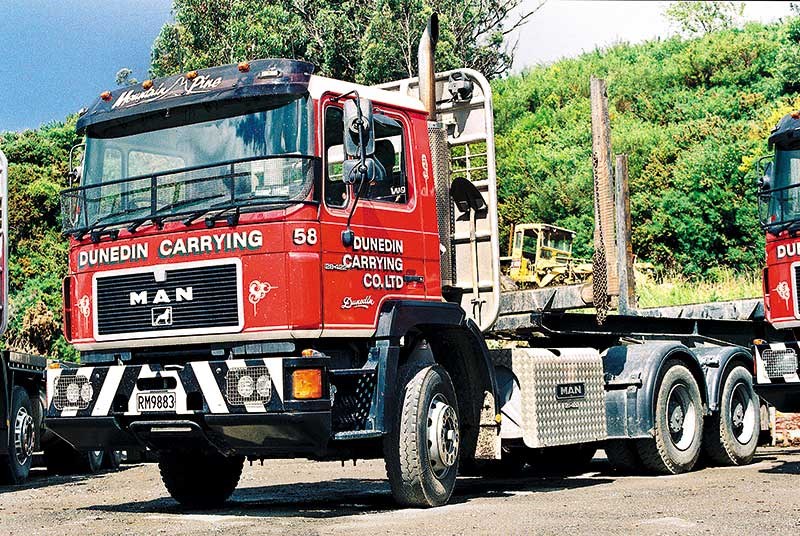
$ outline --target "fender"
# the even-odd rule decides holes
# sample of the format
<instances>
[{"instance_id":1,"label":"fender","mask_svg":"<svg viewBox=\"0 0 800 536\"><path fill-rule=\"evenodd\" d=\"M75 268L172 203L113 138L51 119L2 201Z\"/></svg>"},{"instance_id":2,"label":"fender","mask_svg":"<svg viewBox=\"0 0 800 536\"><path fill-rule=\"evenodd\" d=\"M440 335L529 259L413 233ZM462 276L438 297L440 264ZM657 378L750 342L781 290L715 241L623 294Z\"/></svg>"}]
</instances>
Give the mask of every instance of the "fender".
<instances>
[{"instance_id":1,"label":"fender","mask_svg":"<svg viewBox=\"0 0 800 536\"><path fill-rule=\"evenodd\" d=\"M694 350L703 367L706 383L708 405L710 411L718 411L720 407L720 399L722 392L724 380L735 361L741 361L749 370L753 370L753 356L746 348L733 346L717 347L699 348Z\"/></svg>"},{"instance_id":2,"label":"fender","mask_svg":"<svg viewBox=\"0 0 800 536\"><path fill-rule=\"evenodd\" d=\"M386 301L380 312L375 338L397 340L407 334L411 329L415 328L432 333L443 328L459 329L463 331L477 359L476 365L484 383L483 388L491 393L496 402L497 398L497 385L487 346L479 328L466 314L458 304L447 302L427 302L411 300ZM495 415L499 408L495 407ZM394 370L389 375L394 376Z\"/></svg>"},{"instance_id":3,"label":"fender","mask_svg":"<svg viewBox=\"0 0 800 536\"><path fill-rule=\"evenodd\" d=\"M608 438L650 438L654 427L655 407L659 375L666 361L672 358L678 358L685 362L697 381L704 404L707 403L707 389L700 362L695 354L684 345L670 342L661 342L630 346L617 346L609 348L602 356L606 383L606 406L608 433Z\"/></svg>"}]
</instances>

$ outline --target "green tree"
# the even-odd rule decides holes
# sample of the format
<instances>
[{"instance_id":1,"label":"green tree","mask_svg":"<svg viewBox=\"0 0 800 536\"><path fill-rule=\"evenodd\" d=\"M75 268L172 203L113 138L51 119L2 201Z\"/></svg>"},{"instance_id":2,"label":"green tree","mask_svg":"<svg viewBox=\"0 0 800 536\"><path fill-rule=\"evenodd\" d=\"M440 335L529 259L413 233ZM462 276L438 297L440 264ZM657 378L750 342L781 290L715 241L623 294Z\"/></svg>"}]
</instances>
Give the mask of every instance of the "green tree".
<instances>
[{"instance_id":1,"label":"green tree","mask_svg":"<svg viewBox=\"0 0 800 536\"><path fill-rule=\"evenodd\" d=\"M475 68L492 78L507 71L513 59L513 50L507 46L506 36L528 20L541 4L513 19L510 13L520 7L521 0L303 0L278 0L267 3L256 0L175 0L173 10L175 22L164 25L153 46L151 70L154 76L163 76L187 70L263 57L286 57L306 60L316 65L320 74L370 84L415 75L417 42L429 15L434 12L440 13L441 32L437 60L442 68L465 66Z\"/></svg>"},{"instance_id":2,"label":"green tree","mask_svg":"<svg viewBox=\"0 0 800 536\"><path fill-rule=\"evenodd\" d=\"M116 74L115 79L115 83L119 86L127 86L134 85L138 84L138 80L132 76L132 70L128 68L121 68Z\"/></svg>"},{"instance_id":3,"label":"green tree","mask_svg":"<svg viewBox=\"0 0 800 536\"><path fill-rule=\"evenodd\" d=\"M670 4L665 11L665 17L678 26L681 32L690 35L702 35L709 32L732 28L744 13L744 3L729 1L677 1Z\"/></svg>"}]
</instances>

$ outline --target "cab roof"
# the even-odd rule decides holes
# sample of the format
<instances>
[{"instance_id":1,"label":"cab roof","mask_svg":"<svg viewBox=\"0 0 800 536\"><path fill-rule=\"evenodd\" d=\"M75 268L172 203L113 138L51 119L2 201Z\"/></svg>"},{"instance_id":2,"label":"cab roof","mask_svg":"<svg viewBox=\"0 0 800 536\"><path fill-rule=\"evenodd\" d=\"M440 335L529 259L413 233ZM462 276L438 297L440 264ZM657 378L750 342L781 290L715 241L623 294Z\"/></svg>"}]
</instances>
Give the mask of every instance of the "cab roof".
<instances>
[{"instance_id":1,"label":"cab roof","mask_svg":"<svg viewBox=\"0 0 800 536\"><path fill-rule=\"evenodd\" d=\"M253 61L208 68L149 81L103 93L86 112L79 117L76 128L80 133L91 127L107 128L161 114L168 110L175 110L196 105L277 96L288 96L309 94L316 100L326 93L342 94L356 90L361 98L367 98L379 103L390 104L416 111L425 111L422 102L412 97L381 89L313 75L314 66L307 62L285 59L260 59Z\"/></svg>"}]
</instances>

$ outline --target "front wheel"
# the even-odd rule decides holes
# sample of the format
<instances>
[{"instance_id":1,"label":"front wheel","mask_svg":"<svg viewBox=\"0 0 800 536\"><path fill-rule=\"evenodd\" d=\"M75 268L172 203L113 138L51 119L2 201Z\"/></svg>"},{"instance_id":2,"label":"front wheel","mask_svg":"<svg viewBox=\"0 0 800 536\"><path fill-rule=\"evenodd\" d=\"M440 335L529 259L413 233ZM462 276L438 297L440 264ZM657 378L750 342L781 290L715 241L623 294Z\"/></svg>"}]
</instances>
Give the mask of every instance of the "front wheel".
<instances>
[{"instance_id":1,"label":"front wheel","mask_svg":"<svg viewBox=\"0 0 800 536\"><path fill-rule=\"evenodd\" d=\"M173 498L183 506L189 508L212 508L222 506L234 491L240 479L244 464L244 458L237 456L226 457L217 452L193 450L160 451L158 463L163 483Z\"/></svg>"},{"instance_id":2,"label":"front wheel","mask_svg":"<svg viewBox=\"0 0 800 536\"><path fill-rule=\"evenodd\" d=\"M449 499L453 490L458 470L460 437L458 406L453 385L449 375L441 366L426 366L415 372L403 388L398 398L398 409L391 430L384 442L384 454L388 476L393 496L398 503L409 506L426 507L444 505Z\"/></svg>"},{"instance_id":3,"label":"front wheel","mask_svg":"<svg viewBox=\"0 0 800 536\"><path fill-rule=\"evenodd\" d=\"M721 465L743 465L751 462L758 444L760 431L760 410L759 399L753 388L751 374L744 366L735 366L724 380L719 413L711 417L704 435L704 450L710 459Z\"/></svg>"},{"instance_id":4,"label":"front wheel","mask_svg":"<svg viewBox=\"0 0 800 536\"><path fill-rule=\"evenodd\" d=\"M703 431L703 412L701 395L696 380L688 369L678 361L668 361L662 370L659 389L657 393L654 423L654 437L650 439L642 439L637 441L637 449L642 464L650 471L661 474L676 474L690 471L694 466L700 454Z\"/></svg>"},{"instance_id":5,"label":"front wheel","mask_svg":"<svg viewBox=\"0 0 800 536\"><path fill-rule=\"evenodd\" d=\"M36 440L37 427L35 423L32 403L28 394L22 387L16 386L12 389L9 417L9 435L8 454L0 457L0 481L12 484L20 484L26 480L31 469Z\"/></svg>"}]
</instances>

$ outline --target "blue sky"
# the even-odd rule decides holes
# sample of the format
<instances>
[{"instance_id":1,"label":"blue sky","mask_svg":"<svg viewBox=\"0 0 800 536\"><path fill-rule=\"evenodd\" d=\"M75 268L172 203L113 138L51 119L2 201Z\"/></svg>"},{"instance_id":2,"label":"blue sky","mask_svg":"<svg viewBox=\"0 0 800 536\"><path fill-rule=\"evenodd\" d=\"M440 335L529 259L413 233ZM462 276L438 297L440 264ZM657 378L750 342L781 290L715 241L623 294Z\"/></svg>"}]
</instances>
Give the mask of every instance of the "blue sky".
<instances>
[{"instance_id":1,"label":"blue sky","mask_svg":"<svg viewBox=\"0 0 800 536\"><path fill-rule=\"evenodd\" d=\"M148 71L151 45L162 25L170 19L171 0L0 0L0 131L33 128L50 121L59 120L87 105L102 91L113 88L116 72L123 67L130 67L140 80Z\"/></svg>"},{"instance_id":2,"label":"blue sky","mask_svg":"<svg viewBox=\"0 0 800 536\"><path fill-rule=\"evenodd\" d=\"M60 120L88 105L104 90L113 89L116 72L123 67L130 67L139 80L146 78L152 43L164 23L170 20L172 0L0 0L0 131L33 128L54 120ZM674 32L662 15L668 2L598 2L549 0L511 40L518 43L514 71L541 62L547 62L620 41L637 42ZM745 19L767 22L789 14L789 2L746 2ZM537 5L540 0L523 0L521 9Z\"/></svg>"}]
</instances>

